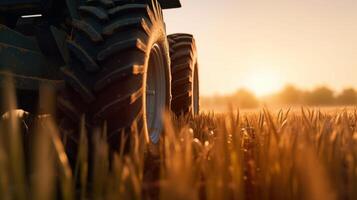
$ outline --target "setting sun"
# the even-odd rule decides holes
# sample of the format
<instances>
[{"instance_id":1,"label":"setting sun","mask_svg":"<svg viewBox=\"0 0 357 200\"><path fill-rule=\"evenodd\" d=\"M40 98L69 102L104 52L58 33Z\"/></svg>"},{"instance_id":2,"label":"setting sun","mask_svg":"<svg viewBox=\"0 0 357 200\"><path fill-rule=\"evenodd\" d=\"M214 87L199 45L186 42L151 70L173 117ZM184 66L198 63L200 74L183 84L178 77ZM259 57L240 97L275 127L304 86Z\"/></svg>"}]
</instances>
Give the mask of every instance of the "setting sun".
<instances>
[{"instance_id":1,"label":"setting sun","mask_svg":"<svg viewBox=\"0 0 357 200\"><path fill-rule=\"evenodd\" d=\"M258 69L255 69L247 75L246 86L249 89L259 96L263 96L277 91L281 88L283 84L277 71L267 68L262 68Z\"/></svg>"}]
</instances>

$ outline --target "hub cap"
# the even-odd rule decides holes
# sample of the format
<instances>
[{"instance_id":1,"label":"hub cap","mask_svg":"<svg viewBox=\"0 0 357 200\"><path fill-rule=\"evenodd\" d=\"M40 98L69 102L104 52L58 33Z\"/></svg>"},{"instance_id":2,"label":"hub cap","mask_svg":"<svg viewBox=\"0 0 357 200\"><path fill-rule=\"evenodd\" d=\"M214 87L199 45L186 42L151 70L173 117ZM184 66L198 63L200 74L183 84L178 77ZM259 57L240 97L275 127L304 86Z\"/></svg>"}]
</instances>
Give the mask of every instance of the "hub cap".
<instances>
[{"instance_id":1,"label":"hub cap","mask_svg":"<svg viewBox=\"0 0 357 200\"><path fill-rule=\"evenodd\" d=\"M161 47L159 45L155 44L152 48L150 55L148 69L147 68L146 97L146 115L149 134L150 138L153 143L157 143L158 142L163 128L162 123L162 115L164 111L166 104L166 95L167 97L166 90L167 86L166 79L166 73L163 55Z\"/></svg>"}]
</instances>

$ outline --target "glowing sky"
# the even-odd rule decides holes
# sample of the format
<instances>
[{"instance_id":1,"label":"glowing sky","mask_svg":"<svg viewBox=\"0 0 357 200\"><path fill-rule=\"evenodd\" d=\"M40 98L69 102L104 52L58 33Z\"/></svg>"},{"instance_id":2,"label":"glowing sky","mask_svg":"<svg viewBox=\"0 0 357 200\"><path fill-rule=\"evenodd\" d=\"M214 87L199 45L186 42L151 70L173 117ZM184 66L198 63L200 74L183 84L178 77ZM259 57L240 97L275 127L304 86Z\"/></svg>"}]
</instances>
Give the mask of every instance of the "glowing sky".
<instances>
[{"instance_id":1,"label":"glowing sky","mask_svg":"<svg viewBox=\"0 0 357 200\"><path fill-rule=\"evenodd\" d=\"M259 95L263 95L278 90L286 84L291 83L304 88L310 88L320 85L326 85L338 90L344 87L351 86L357 87L357 0L182 0L183 8L165 11L165 15L168 33L183 32L193 33L197 39L199 51L201 93L204 95L233 92L238 88L244 87L252 90Z\"/></svg>"}]
</instances>

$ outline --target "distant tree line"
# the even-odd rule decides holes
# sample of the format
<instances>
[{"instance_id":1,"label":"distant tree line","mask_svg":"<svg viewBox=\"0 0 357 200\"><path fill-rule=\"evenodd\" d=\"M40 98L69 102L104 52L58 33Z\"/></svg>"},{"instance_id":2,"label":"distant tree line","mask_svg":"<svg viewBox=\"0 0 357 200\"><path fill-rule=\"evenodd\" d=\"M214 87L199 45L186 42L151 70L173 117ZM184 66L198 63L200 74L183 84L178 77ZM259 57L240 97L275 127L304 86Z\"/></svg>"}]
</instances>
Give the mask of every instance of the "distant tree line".
<instances>
[{"instance_id":1,"label":"distant tree line","mask_svg":"<svg viewBox=\"0 0 357 200\"><path fill-rule=\"evenodd\" d=\"M203 106L209 105L210 107L219 106L224 106L229 105L236 106L242 108L255 108L263 104L274 105L299 105L322 106L348 106L357 105L357 91L353 88L347 88L340 92L336 93L331 89L325 86L319 87L312 90L302 90L292 85L288 85L280 91L275 94L260 98L256 97L252 92L246 89L241 89L231 95L220 96L204 97L202 98L202 102Z\"/></svg>"},{"instance_id":2,"label":"distant tree line","mask_svg":"<svg viewBox=\"0 0 357 200\"><path fill-rule=\"evenodd\" d=\"M338 93L335 92L331 89L325 86L318 87L310 91L303 90L299 89L292 85L287 85L284 89L276 94L270 96L261 100L270 103L276 104L299 105L310 105L315 106L320 105L324 106L341 105L346 105L344 106L353 105L357 105L357 91L353 88L347 88L342 91Z\"/></svg>"},{"instance_id":3,"label":"distant tree line","mask_svg":"<svg viewBox=\"0 0 357 200\"><path fill-rule=\"evenodd\" d=\"M259 106L261 102L260 101L254 94L248 90L244 89L240 89L235 93L231 95L226 95L222 96L218 95L209 97L201 97L201 106L206 108L217 109L224 109L228 106L231 105L235 107L246 108L255 108Z\"/></svg>"}]
</instances>

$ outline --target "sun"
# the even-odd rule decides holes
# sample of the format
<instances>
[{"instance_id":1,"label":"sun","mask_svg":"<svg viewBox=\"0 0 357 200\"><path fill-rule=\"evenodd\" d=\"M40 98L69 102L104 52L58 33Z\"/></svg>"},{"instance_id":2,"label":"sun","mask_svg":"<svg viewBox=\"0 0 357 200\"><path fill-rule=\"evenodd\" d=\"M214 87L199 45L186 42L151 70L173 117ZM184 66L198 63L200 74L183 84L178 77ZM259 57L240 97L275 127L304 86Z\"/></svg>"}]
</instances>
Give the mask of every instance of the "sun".
<instances>
[{"instance_id":1,"label":"sun","mask_svg":"<svg viewBox=\"0 0 357 200\"><path fill-rule=\"evenodd\" d=\"M246 84L247 88L251 90L258 96L262 96L266 95L271 94L278 91L282 87L281 78L278 72L274 70L272 70L268 68L261 68L259 69L254 71L248 75Z\"/></svg>"}]
</instances>

